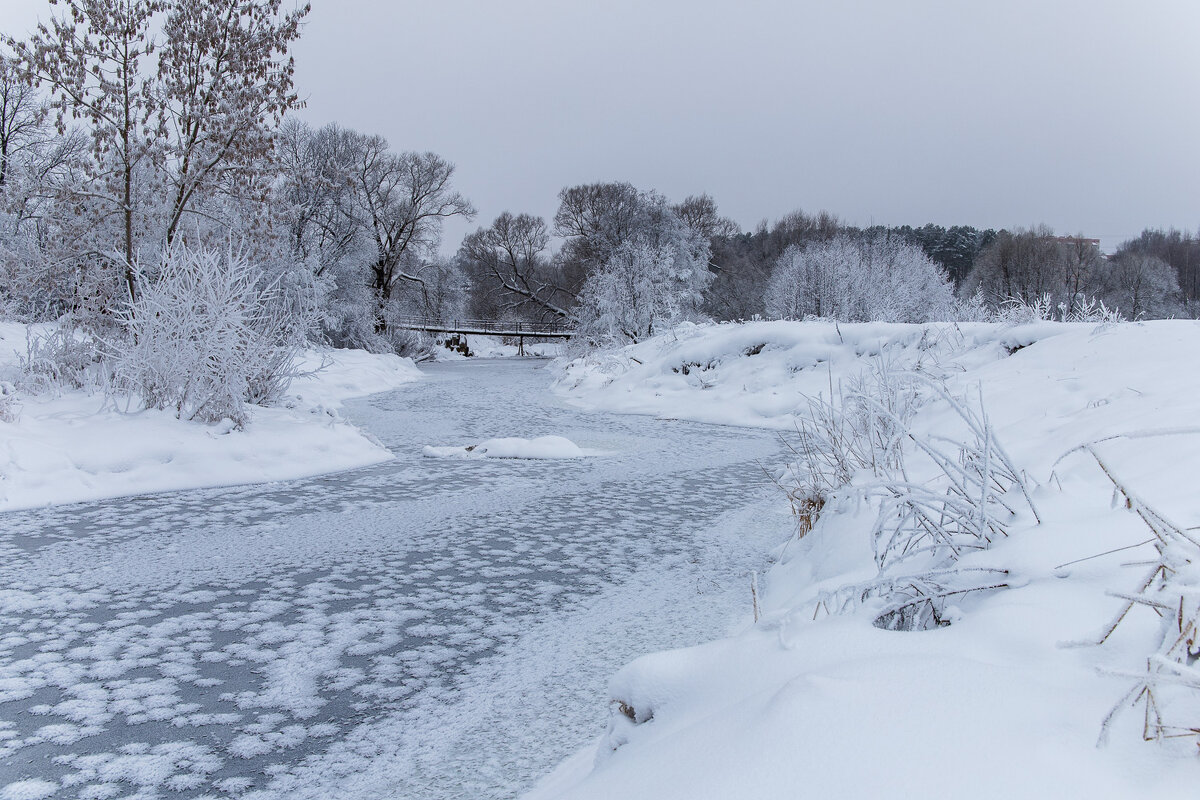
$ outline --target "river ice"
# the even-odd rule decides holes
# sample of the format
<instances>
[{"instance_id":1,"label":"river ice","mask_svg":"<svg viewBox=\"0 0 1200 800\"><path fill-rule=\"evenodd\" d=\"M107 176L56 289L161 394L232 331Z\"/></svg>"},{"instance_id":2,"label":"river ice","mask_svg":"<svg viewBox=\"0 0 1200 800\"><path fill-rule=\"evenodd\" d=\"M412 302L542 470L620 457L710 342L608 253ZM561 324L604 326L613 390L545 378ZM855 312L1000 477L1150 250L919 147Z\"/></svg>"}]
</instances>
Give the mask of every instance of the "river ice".
<instances>
[{"instance_id":1,"label":"river ice","mask_svg":"<svg viewBox=\"0 0 1200 800\"><path fill-rule=\"evenodd\" d=\"M0 797L509 798L604 730L608 676L639 653L704 642L744 620L750 610L749 575L788 531L787 508L760 468L783 460L775 433L582 411L551 397L543 361L433 364L419 384L347 405L347 416L385 442L397 459L375 467L294 482L148 496L0 515ZM422 448L512 436L529 438L559 435L600 456L566 461L422 459Z\"/></svg>"}]
</instances>

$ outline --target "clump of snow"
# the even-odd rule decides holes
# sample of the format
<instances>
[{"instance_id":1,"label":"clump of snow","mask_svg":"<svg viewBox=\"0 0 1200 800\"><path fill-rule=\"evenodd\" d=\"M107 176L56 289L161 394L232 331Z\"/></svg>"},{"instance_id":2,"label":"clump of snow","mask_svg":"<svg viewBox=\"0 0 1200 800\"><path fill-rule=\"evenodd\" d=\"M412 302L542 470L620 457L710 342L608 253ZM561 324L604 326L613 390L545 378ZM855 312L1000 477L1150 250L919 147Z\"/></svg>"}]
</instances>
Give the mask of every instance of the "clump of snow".
<instances>
[{"instance_id":1,"label":"clump of snow","mask_svg":"<svg viewBox=\"0 0 1200 800\"><path fill-rule=\"evenodd\" d=\"M77 390L42 396L23 393L12 421L0 421L0 511L145 493L292 479L378 463L392 457L387 449L338 416L344 399L389 390L418 379L420 373L410 359L350 350L311 350L304 353L299 366L306 374L294 380L280 408L253 408L251 422L239 431L229 420L212 425L180 421L168 411L142 410L129 413L130 401ZM0 322L0 383L19 370L19 356L25 351L26 325Z\"/></svg>"},{"instance_id":2,"label":"clump of snow","mask_svg":"<svg viewBox=\"0 0 1200 800\"><path fill-rule=\"evenodd\" d=\"M988 575L988 589L938 598L937 626L916 632L880 629L883 598L859 594L842 608L830 602L878 577L879 505L870 498L878 477L863 469L830 495L811 529L781 544L770 572L758 581L753 613L749 586L742 632L707 645L645 656L616 673L610 684L611 714L606 735L547 777L528 798L735 798L795 796L860 797L894 795L1001 797L1070 795L1102 798L1191 796L1200 774L1195 755L1199 701L1187 654L1169 649L1194 612L1195 569L1180 563L1142 592L1163 548L1146 519L1163 519L1180 532L1200 526L1200 502L1192 481L1200 466L1194 399L1200 391L1200 323L1164 321L1139 324L858 326L811 323L762 323L697 327L562 366L556 389L581 405L640 413L787 429L805 412L810 397L832 397L885 354L891 367L934 377L946 392L925 400L906 423L909 443L967 441L951 397L978 399L991 434L1030 488L1036 514L1015 489L997 495L1012 512L994 511L1005 530L984 546L964 548L951 567L961 576ZM1116 634L1104 635L1124 609ZM1148 686L1158 705L1146 708Z\"/></svg>"},{"instance_id":3,"label":"clump of snow","mask_svg":"<svg viewBox=\"0 0 1200 800\"><path fill-rule=\"evenodd\" d=\"M489 439L474 445L441 447L427 446L423 448L423 456L431 458L456 458L469 459L488 458L511 459L572 459L584 457L591 454L564 437L550 435L529 439L510 437Z\"/></svg>"},{"instance_id":4,"label":"clump of snow","mask_svg":"<svg viewBox=\"0 0 1200 800\"><path fill-rule=\"evenodd\" d=\"M52 796L58 788L58 784L40 779L27 779L10 783L0 789L0 800L41 800Z\"/></svg>"}]
</instances>

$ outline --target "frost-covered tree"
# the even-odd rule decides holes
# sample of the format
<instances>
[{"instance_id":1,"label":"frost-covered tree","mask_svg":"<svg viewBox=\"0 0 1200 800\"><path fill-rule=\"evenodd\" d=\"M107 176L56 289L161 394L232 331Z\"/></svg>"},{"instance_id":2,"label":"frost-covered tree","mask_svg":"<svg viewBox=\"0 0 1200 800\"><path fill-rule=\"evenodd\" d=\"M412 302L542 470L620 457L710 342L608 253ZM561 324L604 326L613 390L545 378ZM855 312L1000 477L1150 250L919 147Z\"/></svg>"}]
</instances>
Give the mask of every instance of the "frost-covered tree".
<instances>
[{"instance_id":1,"label":"frost-covered tree","mask_svg":"<svg viewBox=\"0 0 1200 800\"><path fill-rule=\"evenodd\" d=\"M1200 298L1200 238L1194 232L1171 229L1146 229L1137 237L1123 243L1118 249L1119 253L1135 251L1160 258L1168 263L1175 271L1185 301L1191 309L1191 314L1195 315L1197 311L1196 305Z\"/></svg>"},{"instance_id":2,"label":"frost-covered tree","mask_svg":"<svg viewBox=\"0 0 1200 800\"><path fill-rule=\"evenodd\" d=\"M356 223L351 205L354 201L352 174L358 140L354 134L332 123L316 130L299 120L291 119L282 126L277 137L276 160L282 177L272 197L285 221L291 257L308 266L315 278L322 279L333 276L343 267L356 260L365 260L364 233Z\"/></svg>"},{"instance_id":3,"label":"frost-covered tree","mask_svg":"<svg viewBox=\"0 0 1200 800\"><path fill-rule=\"evenodd\" d=\"M1180 290L1175 270L1165 261L1155 256L1134 250L1127 250L1118 253L1108 261L1102 277L1102 299L1107 306L1120 312L1126 319L1134 320L1166 317L1180 310L1179 296Z\"/></svg>"},{"instance_id":4,"label":"frost-covered tree","mask_svg":"<svg viewBox=\"0 0 1200 800\"><path fill-rule=\"evenodd\" d=\"M827 241L846 228L835 216L827 212L814 214L794 210L769 226L764 219L753 232L732 235L720 235L712 239L712 267L716 275L706 297L705 309L707 313L718 319L745 319L764 313L763 302L765 289L776 263L787 248L794 245L801 247L812 242Z\"/></svg>"},{"instance_id":5,"label":"frost-covered tree","mask_svg":"<svg viewBox=\"0 0 1200 800\"><path fill-rule=\"evenodd\" d=\"M614 249L603 266L588 276L572 314L577 327L577 339L589 346L640 341L680 321L699 318L703 293L714 276L708 269L709 249L706 238L685 224L665 203L650 201L656 203L646 214L654 222Z\"/></svg>"},{"instance_id":6,"label":"frost-covered tree","mask_svg":"<svg viewBox=\"0 0 1200 800\"><path fill-rule=\"evenodd\" d=\"M208 229L221 239L265 211L273 132L285 112L299 105L292 88L292 63L284 57L308 8L281 13L282 0L50 0L63 11L38 28L27 42L6 39L25 78L47 87L60 134L78 124L90 141L90 157L81 161L78 180L63 184L55 210L63 231L58 240L79 261L109 259L122 274L126 298L136 298L141 264L157 264L157 254L183 232L192 236Z\"/></svg>"},{"instance_id":7,"label":"frost-covered tree","mask_svg":"<svg viewBox=\"0 0 1200 800\"><path fill-rule=\"evenodd\" d=\"M554 217L554 233L565 241L558 257L564 272L574 273L586 279L587 274L603 266L615 250L633 239L636 234L645 227L646 195L627 182L583 184L565 188L559 194L560 206Z\"/></svg>"},{"instance_id":8,"label":"frost-covered tree","mask_svg":"<svg viewBox=\"0 0 1200 800\"><path fill-rule=\"evenodd\" d=\"M273 196L285 229L289 252L304 268L323 306L325 333L335 344L381 350L403 350L412 344L410 336L396 332L394 322L401 317L463 313L465 281L458 268L437 256L442 224L448 217L473 215L471 204L451 186L454 166L434 153L393 152L385 139L332 125L314 130L300 123L288 123L280 130L279 161L283 172Z\"/></svg>"},{"instance_id":9,"label":"frost-covered tree","mask_svg":"<svg viewBox=\"0 0 1200 800\"><path fill-rule=\"evenodd\" d=\"M786 319L820 317L851 321L921 322L954 317L955 308L953 290L945 272L918 247L897 236L885 234L865 237L842 233L827 241L789 247L779 259L765 293L764 306L769 316Z\"/></svg>"},{"instance_id":10,"label":"frost-covered tree","mask_svg":"<svg viewBox=\"0 0 1200 800\"><path fill-rule=\"evenodd\" d=\"M11 164L36 146L44 138L43 121L46 109L34 86L23 76L10 58L0 54L0 189L6 186L12 170Z\"/></svg>"}]
</instances>

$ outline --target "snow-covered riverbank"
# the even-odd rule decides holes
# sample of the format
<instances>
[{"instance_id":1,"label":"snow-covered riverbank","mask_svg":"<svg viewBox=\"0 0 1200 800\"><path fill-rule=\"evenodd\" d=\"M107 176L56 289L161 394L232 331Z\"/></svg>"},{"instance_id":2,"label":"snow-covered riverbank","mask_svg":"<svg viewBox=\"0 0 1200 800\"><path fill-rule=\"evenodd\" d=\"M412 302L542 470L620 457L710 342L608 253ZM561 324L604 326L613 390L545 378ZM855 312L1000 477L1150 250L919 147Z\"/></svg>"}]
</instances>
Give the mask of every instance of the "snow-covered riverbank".
<instances>
[{"instance_id":1,"label":"snow-covered riverbank","mask_svg":"<svg viewBox=\"0 0 1200 800\"><path fill-rule=\"evenodd\" d=\"M1157 655L1194 610L1195 577L1181 561L1158 594L1169 614L1138 604L1101 646L1066 646L1099 637L1126 602L1112 593L1137 593L1156 556L1155 537L1138 513L1152 507L1181 532L1200 526L1198 422L1200 325L1190 321L1100 326L903 326L766 323L685 328L668 336L566 366L557 382L558 391L583 407L792 430L806 396L830 396L876 362L937 375L949 395L981 399L995 434L1030 486L1042 523L1020 502L989 550L966 553L954 563L958 578L977 570L999 588L967 592L938 600L938 626L913 632L880 629L888 591L871 582L881 573L876 508L866 497L874 476L859 474L824 507L813 531L780 544L776 563L761 583L761 619L731 639L640 658L616 674L610 684L611 714L606 735L562 765L528 798L737 798L921 796L928 797L1191 797L1200 778L1194 735L1143 743L1144 722L1158 719L1135 701L1149 661L1188 681L1196 678L1187 655ZM916 411L909 428L920 441L963 437L961 418L946 401L934 397ZM1164 726L1200 726L1198 693L1163 681L1157 696ZM1098 747L1106 714L1119 710ZM913 480L941 486L920 472Z\"/></svg>"},{"instance_id":2,"label":"snow-covered riverbank","mask_svg":"<svg viewBox=\"0 0 1200 800\"><path fill-rule=\"evenodd\" d=\"M125 413L126 399L81 390L42 395L21 395L16 421L0 422L0 511L137 494L293 479L377 463L391 457L387 449L339 416L338 410L345 400L391 389L419 379L420 373L410 359L355 350L306 351L300 368L310 373L293 381L284 408L255 408L251 423L240 431L229 425L205 425L177 420L170 412L151 410ZM18 357L26 351L26 326L0 322L0 382L16 373Z\"/></svg>"}]
</instances>

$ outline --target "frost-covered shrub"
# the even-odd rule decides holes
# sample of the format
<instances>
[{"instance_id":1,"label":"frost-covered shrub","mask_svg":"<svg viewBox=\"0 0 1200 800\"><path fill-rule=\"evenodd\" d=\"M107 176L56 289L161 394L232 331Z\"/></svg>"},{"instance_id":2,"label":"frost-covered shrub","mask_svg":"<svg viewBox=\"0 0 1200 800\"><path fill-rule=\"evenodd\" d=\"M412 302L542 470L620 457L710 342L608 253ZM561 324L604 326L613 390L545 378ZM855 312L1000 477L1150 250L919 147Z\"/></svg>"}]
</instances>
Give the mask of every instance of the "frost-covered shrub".
<instances>
[{"instance_id":1,"label":"frost-covered shrub","mask_svg":"<svg viewBox=\"0 0 1200 800\"><path fill-rule=\"evenodd\" d=\"M147 283L137 301L129 305L122 318L126 336L110 343L115 384L138 395L146 407L173 410L179 418L209 422L228 418L240 426L248 420L248 404L269 405L281 397L296 372L296 358L310 320L287 307L277 282L265 283L260 269L231 251L177 249L167 254L155 280Z\"/></svg>"},{"instance_id":2,"label":"frost-covered shrub","mask_svg":"<svg viewBox=\"0 0 1200 800\"><path fill-rule=\"evenodd\" d=\"M778 260L764 296L764 306L768 316L781 319L825 318L855 322L878 321L915 323L956 318L957 307L951 283L942 268L930 259L921 248L898 237L881 234L871 238L841 234L829 240L811 243L803 247L791 245Z\"/></svg>"},{"instance_id":3,"label":"frost-covered shrub","mask_svg":"<svg viewBox=\"0 0 1200 800\"><path fill-rule=\"evenodd\" d=\"M20 412L20 404L17 398L17 392L16 387L11 383L0 380L0 422L7 423L15 422L19 418Z\"/></svg>"},{"instance_id":4,"label":"frost-covered shrub","mask_svg":"<svg viewBox=\"0 0 1200 800\"><path fill-rule=\"evenodd\" d=\"M26 328L26 353L19 358L18 388L33 394L52 394L67 390L80 389L93 384L95 380L95 369L100 359L96 343L92 337L76 329L71 318L66 317L45 330L35 332L32 328Z\"/></svg>"},{"instance_id":5,"label":"frost-covered shrub","mask_svg":"<svg viewBox=\"0 0 1200 800\"><path fill-rule=\"evenodd\" d=\"M1048 320L1052 319L1054 308L1051 298L1049 294L1044 294L1035 298L1030 299L1010 298L999 304L994 312L993 321L1008 326L1013 326Z\"/></svg>"},{"instance_id":6,"label":"frost-covered shrub","mask_svg":"<svg viewBox=\"0 0 1200 800\"><path fill-rule=\"evenodd\" d=\"M1059 309L1060 315L1064 322L1097 323L1114 323L1124 321L1118 309L1109 309L1103 300L1084 298L1078 298L1070 304L1060 304Z\"/></svg>"},{"instance_id":7,"label":"frost-covered shrub","mask_svg":"<svg viewBox=\"0 0 1200 800\"><path fill-rule=\"evenodd\" d=\"M1110 309L1104 302L1093 297L1078 297L1055 304L1052 297L1048 292L1037 297L1029 299L1010 298L1001 303L991 317L992 321L1011 326L1044 321L1058 321L1074 323L1093 323L1097 324L1121 322L1123 318L1117 309Z\"/></svg>"}]
</instances>

